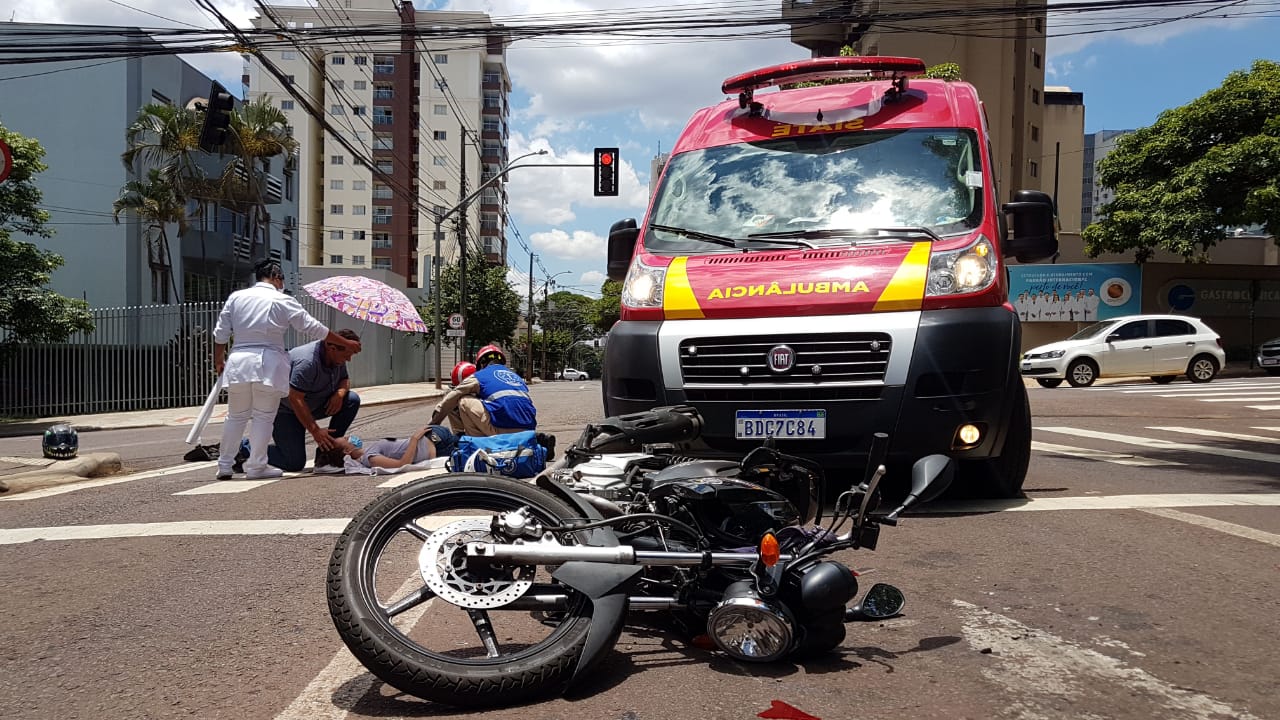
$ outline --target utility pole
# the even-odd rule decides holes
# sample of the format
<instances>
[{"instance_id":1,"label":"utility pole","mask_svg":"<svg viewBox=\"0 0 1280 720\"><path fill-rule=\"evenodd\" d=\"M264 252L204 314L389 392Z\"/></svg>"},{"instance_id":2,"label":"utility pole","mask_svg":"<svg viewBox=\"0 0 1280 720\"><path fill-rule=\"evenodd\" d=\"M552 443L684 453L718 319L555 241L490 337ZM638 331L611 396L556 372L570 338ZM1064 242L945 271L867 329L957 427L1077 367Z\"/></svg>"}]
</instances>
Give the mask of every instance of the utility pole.
<instances>
[{"instance_id":1,"label":"utility pole","mask_svg":"<svg viewBox=\"0 0 1280 720\"><path fill-rule=\"evenodd\" d=\"M547 366L547 349L549 342L549 337L547 325L544 320L542 327L543 336L542 361L543 374L546 374ZM547 281L544 285L544 294L543 313L544 317L549 314L548 303L548 298L549 288L553 281L549 277Z\"/></svg>"},{"instance_id":2,"label":"utility pole","mask_svg":"<svg viewBox=\"0 0 1280 720\"><path fill-rule=\"evenodd\" d=\"M532 380L533 376L533 356L534 352L532 327L533 323L533 274L535 254L530 253L529 270L528 299L527 324L527 369L528 379Z\"/></svg>"},{"instance_id":3,"label":"utility pole","mask_svg":"<svg viewBox=\"0 0 1280 720\"><path fill-rule=\"evenodd\" d=\"M458 217L458 245L460 250L459 283L460 300L459 305L459 312L465 319L466 313L467 289L467 214L465 204ZM466 128L462 127L459 139L460 145L459 161L461 170L459 197L459 203L464 205L467 195L466 146L467 132ZM465 336L459 341L464 350L463 357L470 356L468 351L470 338Z\"/></svg>"}]
</instances>

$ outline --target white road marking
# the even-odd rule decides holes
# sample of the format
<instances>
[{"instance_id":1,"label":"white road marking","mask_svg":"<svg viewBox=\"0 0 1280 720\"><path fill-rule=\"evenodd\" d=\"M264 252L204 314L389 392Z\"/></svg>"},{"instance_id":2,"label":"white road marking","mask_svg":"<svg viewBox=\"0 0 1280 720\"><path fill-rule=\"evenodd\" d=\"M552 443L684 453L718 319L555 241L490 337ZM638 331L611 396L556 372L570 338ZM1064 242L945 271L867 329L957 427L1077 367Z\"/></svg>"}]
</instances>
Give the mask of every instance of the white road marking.
<instances>
[{"instance_id":1,"label":"white road marking","mask_svg":"<svg viewBox=\"0 0 1280 720\"><path fill-rule=\"evenodd\" d=\"M0 502L29 500L58 495L85 489L106 486L139 480L176 474L207 468L211 469L216 467L216 461L190 462L175 466L146 471L129 475L104 477L24 492L10 497L0 497Z\"/></svg>"},{"instance_id":2,"label":"white road marking","mask_svg":"<svg viewBox=\"0 0 1280 720\"><path fill-rule=\"evenodd\" d=\"M1254 426L1250 429L1259 430L1280 432L1280 427L1270 426Z\"/></svg>"},{"instance_id":3,"label":"white road marking","mask_svg":"<svg viewBox=\"0 0 1280 720\"><path fill-rule=\"evenodd\" d=\"M1252 393L1250 397L1212 398L1201 398L1197 401L1210 403L1231 402L1245 403L1248 402L1265 402L1274 401L1280 399L1280 394L1270 395L1270 396L1257 393Z\"/></svg>"},{"instance_id":4,"label":"white road marking","mask_svg":"<svg viewBox=\"0 0 1280 720\"><path fill-rule=\"evenodd\" d=\"M1280 463L1280 454L1258 452L1168 441L1158 439L1067 427L1036 427L1036 431L1055 433L1091 438L1166 450L1173 450L1204 453L1208 454L1269 463Z\"/></svg>"},{"instance_id":5,"label":"white road marking","mask_svg":"<svg viewBox=\"0 0 1280 720\"><path fill-rule=\"evenodd\" d=\"M280 479L278 478L263 480L234 480L214 481L186 490L174 493L175 496L192 495L240 493L276 482Z\"/></svg>"},{"instance_id":6,"label":"white road marking","mask_svg":"<svg viewBox=\"0 0 1280 720\"><path fill-rule=\"evenodd\" d=\"M1059 455L1079 457L1130 466L1175 466L1184 464L1178 462L1146 458L1130 455L1090 449L1033 441L1031 445L1033 450Z\"/></svg>"},{"instance_id":7,"label":"white road marking","mask_svg":"<svg viewBox=\"0 0 1280 720\"><path fill-rule=\"evenodd\" d=\"M1164 719L1211 720L1217 718L1232 718L1238 720L1258 720L1255 716L1201 693L1178 687L1120 660L964 601L956 599L953 603L963 616L962 633L973 650L990 650L995 666L984 668L981 673L994 684L1007 690L1006 696L1014 699L1017 717L1030 719L1061 717L1063 707L1071 707L1078 717L1094 717L1077 703L1080 699L1100 692L1097 686L1106 685L1120 688L1117 694L1131 696L1152 709L1147 715Z\"/></svg>"},{"instance_id":8,"label":"white road marking","mask_svg":"<svg viewBox=\"0 0 1280 720\"><path fill-rule=\"evenodd\" d=\"M1195 435L1203 437L1212 437L1275 444L1280 444L1280 438L1245 434L1241 434L1187 427L1171 426L1150 426L1145 429L1158 430Z\"/></svg>"},{"instance_id":9,"label":"white road marking","mask_svg":"<svg viewBox=\"0 0 1280 720\"><path fill-rule=\"evenodd\" d=\"M1249 405L1245 407L1252 409L1265 410L1269 411L1280 410L1280 405Z\"/></svg>"},{"instance_id":10,"label":"white road marking","mask_svg":"<svg viewBox=\"0 0 1280 720\"><path fill-rule=\"evenodd\" d=\"M448 470L444 468L435 468L433 469L393 474L384 482L378 485L379 488L392 488L401 486L415 480L440 475L447 474Z\"/></svg>"},{"instance_id":11,"label":"white road marking","mask_svg":"<svg viewBox=\"0 0 1280 720\"><path fill-rule=\"evenodd\" d=\"M0 529L0 545L40 541L83 540L173 536L294 535L337 535L344 531L351 518L322 518L316 519L243 520L218 520L139 523ZM418 518L418 524L426 529L433 530L445 524L471 516L456 516L440 515Z\"/></svg>"},{"instance_id":12,"label":"white road marking","mask_svg":"<svg viewBox=\"0 0 1280 720\"><path fill-rule=\"evenodd\" d=\"M0 456L0 464L13 464L40 467L44 467L53 464L56 460L45 458L40 458L13 456Z\"/></svg>"},{"instance_id":13,"label":"white road marking","mask_svg":"<svg viewBox=\"0 0 1280 720\"><path fill-rule=\"evenodd\" d=\"M1143 512L1203 527L1239 537L1253 540L1275 546L1280 548L1280 535L1237 524L1203 516L1167 509L1144 509Z\"/></svg>"},{"instance_id":14,"label":"white road marking","mask_svg":"<svg viewBox=\"0 0 1280 720\"><path fill-rule=\"evenodd\" d=\"M912 513L927 514L1010 511L1121 510L1154 508L1251 506L1256 507L1280 506L1280 493L1239 493L1235 494L1160 494L1029 498L980 500L947 502L934 502L911 511Z\"/></svg>"},{"instance_id":15,"label":"white road marking","mask_svg":"<svg viewBox=\"0 0 1280 720\"><path fill-rule=\"evenodd\" d=\"M1090 387L1084 389L1092 391L1114 391L1129 394L1145 394L1179 392L1193 393L1200 392L1213 392L1223 388L1231 389L1252 388L1271 390L1280 386L1273 382L1260 382L1249 380L1237 380L1233 381L1217 381L1210 384L1190 384L1172 385L1132 384Z\"/></svg>"},{"instance_id":16,"label":"white road marking","mask_svg":"<svg viewBox=\"0 0 1280 720\"><path fill-rule=\"evenodd\" d=\"M1156 396L1161 397L1169 397L1173 398L1184 397L1192 397L1199 398L1216 397L1224 398L1227 400L1236 399L1240 396L1246 395L1265 396L1270 400L1274 396L1280 395L1280 391L1251 389L1246 388L1238 390L1209 392L1183 392L1160 394Z\"/></svg>"},{"instance_id":17,"label":"white road marking","mask_svg":"<svg viewBox=\"0 0 1280 720\"><path fill-rule=\"evenodd\" d=\"M343 720L361 699L373 688L376 679L344 646L286 709L276 716L275 720ZM408 633L435 600L430 600L397 616L396 625ZM397 599L422 586L424 580L419 576L411 576L390 598Z\"/></svg>"}]
</instances>

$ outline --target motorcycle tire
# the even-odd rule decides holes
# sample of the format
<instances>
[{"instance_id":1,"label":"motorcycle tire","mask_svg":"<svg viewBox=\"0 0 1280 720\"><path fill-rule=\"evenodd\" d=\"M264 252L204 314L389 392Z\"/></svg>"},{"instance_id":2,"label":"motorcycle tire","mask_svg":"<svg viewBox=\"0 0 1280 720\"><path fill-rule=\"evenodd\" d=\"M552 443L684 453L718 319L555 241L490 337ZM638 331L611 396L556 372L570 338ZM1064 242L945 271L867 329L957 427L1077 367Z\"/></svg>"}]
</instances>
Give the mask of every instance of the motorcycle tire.
<instances>
[{"instance_id":1,"label":"motorcycle tire","mask_svg":"<svg viewBox=\"0 0 1280 720\"><path fill-rule=\"evenodd\" d=\"M579 516L562 501L528 483L491 475L457 473L413 482L377 498L354 517L335 545L328 570L327 591L330 614L340 635L354 656L377 677L400 690L423 699L457 707L485 707L518 703L531 698L563 691L573 676L582 653L590 624L592 604L584 595L565 587L568 600L565 609L554 614L554 628L545 639L535 644L516 645L512 655L493 658L482 646L479 653L464 655L430 649L411 636L414 630L397 628L378 596L377 566L384 550L403 531L425 544L431 536L423 519L432 514L448 514L451 509L489 510L495 513L525 508L532 517L546 524L558 524ZM483 613L487 623L489 610L468 611L434 594L419 574L410 578L436 603L441 614L458 611ZM438 608L429 605L416 622Z\"/></svg>"}]
</instances>

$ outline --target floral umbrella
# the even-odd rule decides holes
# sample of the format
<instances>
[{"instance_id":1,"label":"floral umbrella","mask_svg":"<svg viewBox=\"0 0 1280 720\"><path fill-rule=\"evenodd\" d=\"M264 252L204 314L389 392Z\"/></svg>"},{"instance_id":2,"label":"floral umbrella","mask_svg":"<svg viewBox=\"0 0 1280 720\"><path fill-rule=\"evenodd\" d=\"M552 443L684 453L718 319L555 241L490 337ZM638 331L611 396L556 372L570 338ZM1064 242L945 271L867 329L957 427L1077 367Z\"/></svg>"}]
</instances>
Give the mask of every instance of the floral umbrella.
<instances>
[{"instance_id":1,"label":"floral umbrella","mask_svg":"<svg viewBox=\"0 0 1280 720\"><path fill-rule=\"evenodd\" d=\"M315 299L352 317L406 332L428 332L430 329L411 302L401 291L374 279L360 276L332 276L303 286L304 290Z\"/></svg>"}]
</instances>

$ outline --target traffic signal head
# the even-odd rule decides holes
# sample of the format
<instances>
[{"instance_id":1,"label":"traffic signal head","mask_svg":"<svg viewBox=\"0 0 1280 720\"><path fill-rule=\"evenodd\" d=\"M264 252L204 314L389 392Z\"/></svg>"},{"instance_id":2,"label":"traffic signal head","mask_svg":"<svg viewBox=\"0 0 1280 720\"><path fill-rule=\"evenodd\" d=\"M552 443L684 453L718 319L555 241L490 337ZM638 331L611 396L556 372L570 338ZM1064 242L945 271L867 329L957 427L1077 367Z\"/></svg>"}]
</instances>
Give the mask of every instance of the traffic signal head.
<instances>
[{"instance_id":1,"label":"traffic signal head","mask_svg":"<svg viewBox=\"0 0 1280 720\"><path fill-rule=\"evenodd\" d=\"M595 148L594 155L594 196L618 196L617 166L619 161L618 148Z\"/></svg>"},{"instance_id":2,"label":"traffic signal head","mask_svg":"<svg viewBox=\"0 0 1280 720\"><path fill-rule=\"evenodd\" d=\"M217 150L225 143L234 108L235 98L219 83L213 80L205 111L205 115L199 141L199 147L207 152L213 152Z\"/></svg>"}]
</instances>

